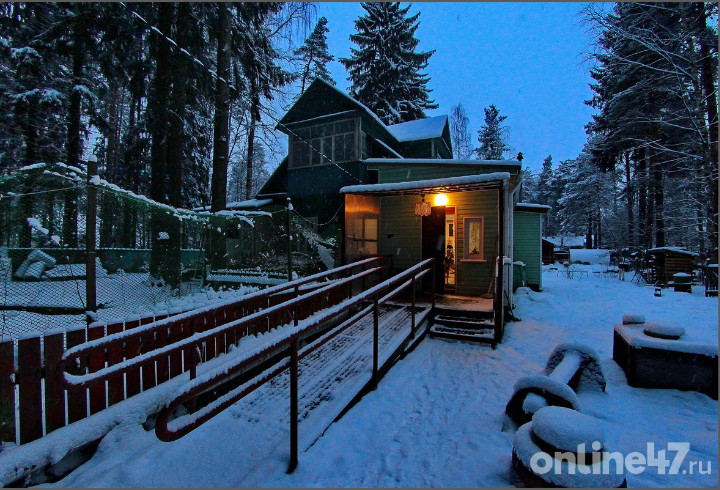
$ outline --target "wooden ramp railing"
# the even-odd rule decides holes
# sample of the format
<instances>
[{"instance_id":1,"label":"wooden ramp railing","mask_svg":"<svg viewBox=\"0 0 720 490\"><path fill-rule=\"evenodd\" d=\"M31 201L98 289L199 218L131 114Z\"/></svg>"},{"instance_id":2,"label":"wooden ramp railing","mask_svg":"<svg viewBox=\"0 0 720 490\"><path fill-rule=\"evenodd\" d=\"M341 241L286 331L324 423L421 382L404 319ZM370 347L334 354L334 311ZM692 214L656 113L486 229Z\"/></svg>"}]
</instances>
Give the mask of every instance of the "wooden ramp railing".
<instances>
[{"instance_id":1,"label":"wooden ramp railing","mask_svg":"<svg viewBox=\"0 0 720 490\"><path fill-rule=\"evenodd\" d=\"M288 472L297 466L298 382L298 361L367 316L373 314L373 350L372 383L377 383L379 369L378 350L379 306L410 287L413 301L407 335L411 340L416 333L414 298L415 284L427 273L434 273L434 260L428 259L401 273L351 297L348 290L352 284L380 271L383 267L373 267L304 294L295 289L297 296L208 330L194 333L169 345L165 345L116 365L109 365L88 373L77 373L74 367L84 359L104 356L120 343L126 343L164 328L156 325L149 325L141 332L125 332L87 343L68 350L59 363L58 370L66 387L76 389L97 386L146 365L179 356L189 359L191 379L163 409L158 416L155 431L159 439L166 441L176 440L199 426L285 370L290 369L290 435L291 457ZM251 352L239 354L214 371L205 372L196 377L199 360L195 353L212 344L230 345L243 332L250 332L257 325L266 325L271 318L282 318L295 327L276 338L270 346ZM323 302L322 298L335 290L349 294L334 305ZM358 311L344 321L327 332L327 324L343 312ZM180 405L185 405L192 412L170 422L172 416ZM223 394L204 398L206 404L198 409L198 402L202 395L219 389ZM243 375L260 368L265 370L250 379L244 379ZM225 391L221 387L238 379L242 382ZM362 265L375 265L374 259L368 259ZM313 341L301 349L301 343Z\"/></svg>"},{"instance_id":2,"label":"wooden ramp railing","mask_svg":"<svg viewBox=\"0 0 720 490\"><path fill-rule=\"evenodd\" d=\"M274 309L274 314L248 325L205 340L198 351L167 348L191 337L220 327L228 323L282 303L303 293L334 283L337 278L369 268L376 272L382 270L386 261L382 258L372 258L262 290L230 300L187 311L127 320L119 323L99 324L73 331L40 333L14 341L0 342L0 440L22 444L29 443L61 428L90 416L191 370L201 361L206 361L226 352L244 336L269 331L288 322L288 313ZM318 308L337 304L364 287L362 283L372 271L360 278L315 296L298 311L299 318L305 318ZM65 383L60 367L70 375L81 377L110 370L114 373L104 382L86 383L81 385ZM151 356L164 347L168 355ZM94 348L100 342L103 348Z\"/></svg>"}]
</instances>

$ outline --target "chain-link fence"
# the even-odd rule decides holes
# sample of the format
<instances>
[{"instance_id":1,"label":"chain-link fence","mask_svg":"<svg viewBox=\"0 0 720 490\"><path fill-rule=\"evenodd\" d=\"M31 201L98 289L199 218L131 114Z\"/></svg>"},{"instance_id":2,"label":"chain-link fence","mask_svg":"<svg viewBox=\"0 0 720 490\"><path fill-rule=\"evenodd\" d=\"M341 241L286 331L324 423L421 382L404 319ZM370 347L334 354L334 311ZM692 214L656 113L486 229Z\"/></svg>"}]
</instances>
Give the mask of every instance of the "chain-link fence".
<instances>
[{"instance_id":1,"label":"chain-link fence","mask_svg":"<svg viewBox=\"0 0 720 490\"><path fill-rule=\"evenodd\" d=\"M109 323L133 317L172 313L206 305L234 294L285 281L288 276L287 244L292 248L292 276L303 275L331 267L335 262L333 237L321 238L306 221L291 212L292 239L287 234L288 210L280 204L265 211L225 211L218 213L194 212L162 205L94 177L88 186L84 171L61 165L37 164L0 178L0 296L0 341L55 330L83 328L89 320ZM94 265L87 258L95 255Z\"/></svg>"}]
</instances>

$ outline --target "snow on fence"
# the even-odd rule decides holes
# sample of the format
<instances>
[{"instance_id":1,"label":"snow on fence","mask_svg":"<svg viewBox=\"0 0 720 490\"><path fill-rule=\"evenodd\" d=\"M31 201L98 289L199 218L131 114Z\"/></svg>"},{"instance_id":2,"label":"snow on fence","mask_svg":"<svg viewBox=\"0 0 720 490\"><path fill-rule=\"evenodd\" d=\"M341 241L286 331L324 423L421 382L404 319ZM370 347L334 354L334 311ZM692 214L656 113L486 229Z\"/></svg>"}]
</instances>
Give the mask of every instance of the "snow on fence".
<instances>
[{"instance_id":1,"label":"snow on fence","mask_svg":"<svg viewBox=\"0 0 720 490\"><path fill-rule=\"evenodd\" d=\"M87 417L190 370L198 361L203 362L228 352L242 337L266 332L292 321L290 311L278 311L231 334L215 336L204 343L200 352L189 349L171 354L130 369L102 383L88 388L64 389L57 368L65 351L81 344L122 332L143 330L143 335L119 340L101 354L95 353L82 358L76 363L73 374L93 373L238 319L284 302L303 291L328 284L316 281L383 259L377 258L355 263L250 294L238 299L215 303L198 309L153 315L130 317L121 322L106 324L95 322L86 329L48 332L0 343L0 442L28 443L60 428ZM336 305L352 295L352 284L347 287L333 288L301 305L296 313L301 320L321 309Z\"/></svg>"},{"instance_id":2,"label":"snow on fence","mask_svg":"<svg viewBox=\"0 0 720 490\"><path fill-rule=\"evenodd\" d=\"M120 188L95 176L89 179L85 169L45 163L26 167L0 178L0 341L15 339L47 330L73 330L86 326L86 311L93 311L102 320L171 307L205 293L213 297L228 289L238 289L249 283L259 285L275 284L287 277L287 247L286 208L278 205L273 213L262 211L223 211L216 213L174 208ZM293 271L301 276L333 267L333 240L322 240L295 211L291 227L294 237L290 244L294 256ZM208 282L206 275L216 269L246 269L282 271L282 278L267 278L228 274L224 282Z\"/></svg>"}]
</instances>

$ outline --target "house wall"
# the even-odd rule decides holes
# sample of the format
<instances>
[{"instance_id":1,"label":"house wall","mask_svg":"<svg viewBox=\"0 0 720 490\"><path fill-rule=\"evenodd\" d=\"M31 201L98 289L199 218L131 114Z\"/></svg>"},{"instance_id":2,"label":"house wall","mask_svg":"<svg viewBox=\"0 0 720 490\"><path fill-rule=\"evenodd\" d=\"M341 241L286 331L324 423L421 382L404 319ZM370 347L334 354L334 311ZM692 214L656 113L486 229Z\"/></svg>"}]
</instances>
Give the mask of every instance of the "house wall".
<instances>
[{"instance_id":1,"label":"house wall","mask_svg":"<svg viewBox=\"0 0 720 490\"><path fill-rule=\"evenodd\" d=\"M420 262L422 257L421 240L421 217L414 215L415 203L419 200L419 196L407 195L401 196L383 197L380 204L381 208L379 246L380 254L393 255L393 267L399 269L406 269ZM392 238L388 238L388 234L393 234Z\"/></svg>"},{"instance_id":2,"label":"house wall","mask_svg":"<svg viewBox=\"0 0 720 490\"><path fill-rule=\"evenodd\" d=\"M495 256L499 255L497 249L498 227L497 208L498 190L488 190L486 191L473 191L448 194L448 206L456 207L456 241L457 245L456 258L457 283L456 294L472 296L479 296L487 293L493 274ZM383 197L381 203L379 253L393 255L393 266L398 269L406 269L418 263L422 258L421 231L422 219L414 214L415 203L421 198L415 195ZM483 217L483 261L469 261L463 259L463 247L465 236L464 221L465 217ZM432 202L434 195L430 195L425 197ZM394 235L389 239L388 234Z\"/></svg>"},{"instance_id":3,"label":"house wall","mask_svg":"<svg viewBox=\"0 0 720 490\"><path fill-rule=\"evenodd\" d=\"M493 276L495 262L495 258L498 254L497 242L498 236L498 217L497 212L498 190L485 190L448 194L448 206L456 206L456 241L457 245L456 262L456 293L460 295L479 296L487 293ZM463 219L467 217L483 217L483 261L468 261L463 258L465 235L465 224Z\"/></svg>"},{"instance_id":4,"label":"house wall","mask_svg":"<svg viewBox=\"0 0 720 490\"><path fill-rule=\"evenodd\" d=\"M539 213L532 212L514 211L514 250L513 257L515 261L522 261L527 265L525 270L527 285L534 289L539 289L542 287L541 262L542 253L541 248L541 223L542 215Z\"/></svg>"}]
</instances>

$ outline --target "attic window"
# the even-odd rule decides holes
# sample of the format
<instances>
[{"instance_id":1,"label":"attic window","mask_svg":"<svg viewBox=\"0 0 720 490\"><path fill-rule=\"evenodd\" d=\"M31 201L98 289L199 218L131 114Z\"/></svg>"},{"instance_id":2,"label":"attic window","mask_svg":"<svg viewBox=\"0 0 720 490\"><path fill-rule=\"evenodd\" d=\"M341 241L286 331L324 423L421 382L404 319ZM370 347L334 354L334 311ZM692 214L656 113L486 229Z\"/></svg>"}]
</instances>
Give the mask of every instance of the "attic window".
<instances>
[{"instance_id":1,"label":"attic window","mask_svg":"<svg viewBox=\"0 0 720 490\"><path fill-rule=\"evenodd\" d=\"M325 123L293 130L292 139L292 148L291 167L295 168L325 165L342 162L356 160L355 119L349 119L333 122Z\"/></svg>"}]
</instances>

